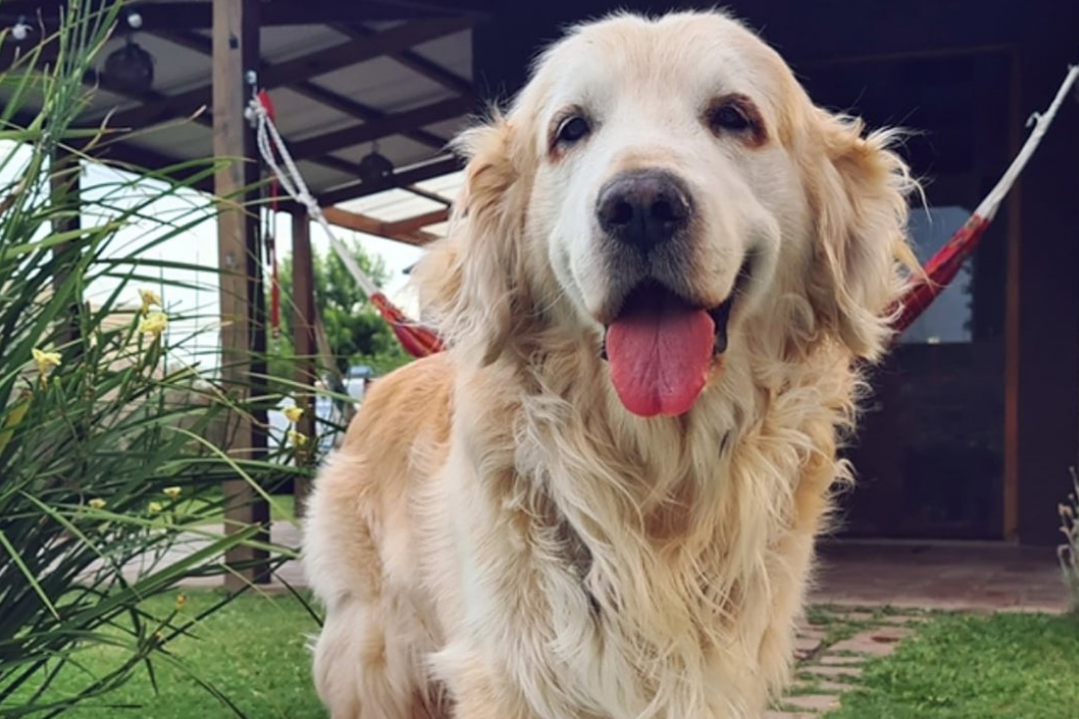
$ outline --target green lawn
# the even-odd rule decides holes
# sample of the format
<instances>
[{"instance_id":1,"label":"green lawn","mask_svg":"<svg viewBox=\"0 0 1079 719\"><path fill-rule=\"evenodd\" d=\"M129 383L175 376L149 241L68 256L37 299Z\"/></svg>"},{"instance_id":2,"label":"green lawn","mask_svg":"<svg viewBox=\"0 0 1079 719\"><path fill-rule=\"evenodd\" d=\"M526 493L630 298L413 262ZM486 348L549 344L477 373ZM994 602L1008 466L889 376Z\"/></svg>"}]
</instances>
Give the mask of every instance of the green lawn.
<instances>
[{"instance_id":1,"label":"green lawn","mask_svg":"<svg viewBox=\"0 0 1079 719\"><path fill-rule=\"evenodd\" d=\"M934 616L914 637L901 643L892 656L867 665L860 690L843 696L841 709L827 715L827 719L1076 719L1079 715L1079 622L1073 617L1008 614L981 616L951 614Z\"/></svg>"},{"instance_id":2,"label":"green lawn","mask_svg":"<svg viewBox=\"0 0 1079 719\"><path fill-rule=\"evenodd\" d=\"M867 664L859 690L844 695L842 708L828 715L828 719L1074 719L1079 716L1079 621L1073 618L1038 615L984 615L933 614L914 637L903 642L892 656ZM252 594L237 600L200 624L195 636L169 643L170 649L232 699L246 716L262 719L326 719L310 681L307 639L318 626L299 600L290 596L265 597ZM235 716L182 671L157 664L157 695L145 671L108 697L64 714L69 719L102 719L128 716L138 719L222 719ZM79 653L85 666L104 669L113 657L108 649L92 648ZM212 592L190 592L184 612L194 613L218 599ZM175 593L149 601L146 607L163 616L174 608ZM85 680L73 668L60 677L60 689L75 689Z\"/></svg>"},{"instance_id":3,"label":"green lawn","mask_svg":"<svg viewBox=\"0 0 1079 719\"><path fill-rule=\"evenodd\" d=\"M271 597L250 594L239 598L199 624L194 637L181 637L167 646L202 677L227 695L247 717L254 719L322 719L326 717L310 680L310 655L306 647L307 637L317 632L318 625L299 600L289 594ZM224 719L237 716L197 684L187 673L161 662L155 662L158 695L145 671L139 671L133 679L115 692L64 713L65 719ZM116 657L115 651L96 647L80 651L77 658L93 671L104 671ZM73 691L86 684L83 674L72 667L62 673L54 690L60 694ZM183 613L195 614L221 597L210 592L190 592ZM175 593L147 601L144 608L163 617L175 607Z\"/></svg>"}]
</instances>

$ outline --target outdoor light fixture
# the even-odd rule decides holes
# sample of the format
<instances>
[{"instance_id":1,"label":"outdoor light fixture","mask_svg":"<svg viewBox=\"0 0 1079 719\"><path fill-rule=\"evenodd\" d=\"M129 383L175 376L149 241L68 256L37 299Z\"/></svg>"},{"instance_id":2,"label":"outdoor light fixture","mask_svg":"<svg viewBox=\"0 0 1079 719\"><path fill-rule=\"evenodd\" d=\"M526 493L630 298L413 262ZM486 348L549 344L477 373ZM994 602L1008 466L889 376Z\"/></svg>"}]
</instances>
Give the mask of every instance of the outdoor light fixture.
<instances>
[{"instance_id":1,"label":"outdoor light fixture","mask_svg":"<svg viewBox=\"0 0 1079 719\"><path fill-rule=\"evenodd\" d=\"M11 29L11 36L16 42L20 42L26 39L31 31L31 27L26 22L25 16L20 16L18 20Z\"/></svg>"},{"instance_id":2,"label":"outdoor light fixture","mask_svg":"<svg viewBox=\"0 0 1079 719\"><path fill-rule=\"evenodd\" d=\"M153 56L129 37L123 47L112 52L105 60L103 82L105 87L127 92L145 92L151 89L154 77Z\"/></svg>"},{"instance_id":3,"label":"outdoor light fixture","mask_svg":"<svg viewBox=\"0 0 1079 719\"><path fill-rule=\"evenodd\" d=\"M359 173L361 181L365 184L375 185L388 182L394 174L394 166L390 160L379 153L376 145L372 147L372 151L359 162Z\"/></svg>"}]
</instances>

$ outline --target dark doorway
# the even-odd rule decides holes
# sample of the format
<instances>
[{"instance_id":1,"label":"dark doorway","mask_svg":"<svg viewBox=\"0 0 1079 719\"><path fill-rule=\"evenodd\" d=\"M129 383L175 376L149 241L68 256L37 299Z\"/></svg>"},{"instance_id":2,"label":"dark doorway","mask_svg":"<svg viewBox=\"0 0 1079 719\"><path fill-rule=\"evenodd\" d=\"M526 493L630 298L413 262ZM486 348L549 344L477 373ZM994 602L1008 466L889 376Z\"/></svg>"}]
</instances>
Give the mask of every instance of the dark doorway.
<instances>
[{"instance_id":1,"label":"dark doorway","mask_svg":"<svg viewBox=\"0 0 1079 719\"><path fill-rule=\"evenodd\" d=\"M844 498L843 531L850 536L913 538L1000 538L1003 532L1005 287L1006 283L1006 218L998 216L974 258L935 304L904 334L888 361L871 375L873 390L856 444L847 451L859 478L857 488ZM1009 159L1009 94L1012 54L1003 51L951 56L838 63L802 70L804 82L817 103L864 117L871 127L899 125L916 131L900 148L917 177L925 179L926 208L915 202L910 228L921 260L927 260L961 225L1002 172Z\"/></svg>"}]
</instances>

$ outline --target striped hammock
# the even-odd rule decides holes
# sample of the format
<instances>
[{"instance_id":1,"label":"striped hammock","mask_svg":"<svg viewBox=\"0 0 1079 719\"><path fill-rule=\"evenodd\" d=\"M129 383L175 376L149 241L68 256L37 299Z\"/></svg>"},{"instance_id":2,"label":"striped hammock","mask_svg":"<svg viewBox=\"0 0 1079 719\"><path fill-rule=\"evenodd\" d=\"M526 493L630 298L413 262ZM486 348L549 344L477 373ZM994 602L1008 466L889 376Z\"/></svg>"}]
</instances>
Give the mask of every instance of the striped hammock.
<instances>
[{"instance_id":1,"label":"striped hammock","mask_svg":"<svg viewBox=\"0 0 1079 719\"><path fill-rule=\"evenodd\" d=\"M925 265L923 274L916 279L894 309L897 313L894 325L897 336L909 327L948 286L958 273L963 263L974 253L1000 206L1044 136L1079 75L1079 65L1071 66L1053 101L1044 113L1035 113L1027 123L1033 130L1007 170L965 223ZM255 126L259 151L265 163L270 167L281 186L295 201L303 205L324 230L334 251L393 331L406 351L417 358L440 352L444 347L439 337L429 329L408 319L361 269L345 246L336 238L317 201L310 193L273 121L270 99L265 91L258 91L249 104L249 117Z\"/></svg>"}]
</instances>

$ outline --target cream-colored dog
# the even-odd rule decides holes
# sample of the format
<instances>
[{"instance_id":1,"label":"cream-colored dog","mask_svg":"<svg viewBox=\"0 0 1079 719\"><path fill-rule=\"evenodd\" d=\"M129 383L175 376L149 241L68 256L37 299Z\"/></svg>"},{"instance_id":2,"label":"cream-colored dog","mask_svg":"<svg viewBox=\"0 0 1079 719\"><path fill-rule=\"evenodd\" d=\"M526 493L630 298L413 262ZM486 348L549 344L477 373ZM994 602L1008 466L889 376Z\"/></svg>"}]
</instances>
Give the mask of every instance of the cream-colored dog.
<instances>
[{"instance_id":1,"label":"cream-colored dog","mask_svg":"<svg viewBox=\"0 0 1079 719\"><path fill-rule=\"evenodd\" d=\"M889 339L887 311L899 295L910 254L903 235L911 179L882 132L862 137L860 123L815 108L779 55L735 21L718 13L678 13L653 20L623 15L579 27L542 56L533 78L507 114L465 133L459 145L468 155L467 182L449 238L431 250L417 274L421 296L450 348L377 381L344 444L318 478L305 527L305 570L328 615L314 652L317 690L335 719L438 717L469 719L674 719L759 717L788 674L795 623L833 484L849 473L836 457L837 437L851 425L859 380L854 362L879 356Z\"/></svg>"}]
</instances>

